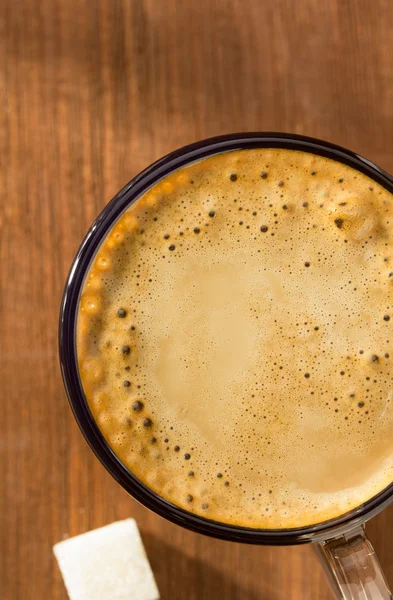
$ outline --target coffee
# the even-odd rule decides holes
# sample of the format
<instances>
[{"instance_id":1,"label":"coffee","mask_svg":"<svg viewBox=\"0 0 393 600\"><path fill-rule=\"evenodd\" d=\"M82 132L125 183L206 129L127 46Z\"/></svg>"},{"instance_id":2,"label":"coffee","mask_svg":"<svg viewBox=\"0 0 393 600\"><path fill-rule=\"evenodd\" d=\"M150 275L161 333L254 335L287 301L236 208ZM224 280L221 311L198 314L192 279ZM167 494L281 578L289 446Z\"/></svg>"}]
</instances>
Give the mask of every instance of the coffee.
<instances>
[{"instance_id":1,"label":"coffee","mask_svg":"<svg viewBox=\"0 0 393 600\"><path fill-rule=\"evenodd\" d=\"M301 527L336 517L365 502L393 481L393 428L391 354L393 311L393 199L390 193L363 174L334 160L304 152L284 149L251 149L224 153L190 165L169 175L144 195L123 214L100 247L88 273L81 298L77 330L78 361L82 384L92 413L107 442L126 467L163 498L195 514L226 523L255 528Z\"/></svg>"}]
</instances>

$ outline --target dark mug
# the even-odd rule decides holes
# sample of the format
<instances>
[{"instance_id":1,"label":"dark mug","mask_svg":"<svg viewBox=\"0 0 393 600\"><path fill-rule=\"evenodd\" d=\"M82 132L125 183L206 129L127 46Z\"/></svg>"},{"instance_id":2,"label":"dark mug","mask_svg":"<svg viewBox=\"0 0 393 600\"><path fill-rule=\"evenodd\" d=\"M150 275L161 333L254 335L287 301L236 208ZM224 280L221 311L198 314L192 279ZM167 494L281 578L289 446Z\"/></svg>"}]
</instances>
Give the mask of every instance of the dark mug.
<instances>
[{"instance_id":1,"label":"dark mug","mask_svg":"<svg viewBox=\"0 0 393 600\"><path fill-rule=\"evenodd\" d=\"M286 148L321 155L343 163L363 173L393 193L393 178L373 163L344 148L312 138L278 133L241 133L208 139L182 148L159 160L139 174L118 193L104 209L90 228L77 253L68 275L61 307L59 334L59 347L61 367L64 383L72 410L82 432L93 451L112 476L135 498L150 509L169 520L188 529L207 535L227 540L251 544L282 545L313 543L322 562L336 596L345 600L368 599L393 599L374 551L365 535L364 524L393 501L393 483L361 506L334 519L311 526L294 529L255 529L224 524L195 515L170 503L150 489L122 464L106 442L89 409L82 387L78 369L76 347L76 328L79 300L85 278L92 260L105 237L125 210L151 187L168 174L190 163L222 152L250 148Z\"/></svg>"}]
</instances>

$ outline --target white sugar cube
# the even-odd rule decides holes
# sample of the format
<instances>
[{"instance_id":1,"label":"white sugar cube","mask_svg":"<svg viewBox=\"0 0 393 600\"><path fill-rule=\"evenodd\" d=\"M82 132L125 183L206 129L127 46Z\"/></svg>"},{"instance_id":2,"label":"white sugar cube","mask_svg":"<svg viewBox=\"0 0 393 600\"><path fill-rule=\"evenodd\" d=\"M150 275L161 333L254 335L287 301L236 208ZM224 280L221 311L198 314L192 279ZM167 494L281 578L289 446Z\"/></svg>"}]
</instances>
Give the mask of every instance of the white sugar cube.
<instances>
[{"instance_id":1,"label":"white sugar cube","mask_svg":"<svg viewBox=\"0 0 393 600\"><path fill-rule=\"evenodd\" d=\"M143 545L136 522L132 519L126 519L63 541L55 545L53 550L58 562L69 596L71 600L159 600L159 593Z\"/></svg>"}]
</instances>

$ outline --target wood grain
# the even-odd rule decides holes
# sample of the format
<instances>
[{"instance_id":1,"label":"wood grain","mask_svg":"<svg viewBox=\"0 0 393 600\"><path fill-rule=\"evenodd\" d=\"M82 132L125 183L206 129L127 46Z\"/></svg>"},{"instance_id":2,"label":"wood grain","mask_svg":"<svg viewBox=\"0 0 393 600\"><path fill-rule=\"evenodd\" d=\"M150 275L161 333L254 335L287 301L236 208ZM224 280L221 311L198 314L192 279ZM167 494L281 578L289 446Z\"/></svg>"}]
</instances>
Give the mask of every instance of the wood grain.
<instances>
[{"instance_id":1,"label":"wood grain","mask_svg":"<svg viewBox=\"0 0 393 600\"><path fill-rule=\"evenodd\" d=\"M59 540L131 515L137 519L164 600L202 599L251 600L327 600L331 597L311 547L277 548L241 546L205 538L171 525L135 503L107 474L85 444L68 407L59 372L57 353L57 320L63 284L73 255L94 216L131 177L157 158L179 146L207 136L241 130L279 130L313 135L348 146L393 173L393 6L390 0L344 2L333 0L105 0L1 0L0 7L0 284L1 383L0 596L3 600L66 599L66 593L50 547ZM393 586L392 507L371 522L368 531Z\"/></svg>"}]
</instances>

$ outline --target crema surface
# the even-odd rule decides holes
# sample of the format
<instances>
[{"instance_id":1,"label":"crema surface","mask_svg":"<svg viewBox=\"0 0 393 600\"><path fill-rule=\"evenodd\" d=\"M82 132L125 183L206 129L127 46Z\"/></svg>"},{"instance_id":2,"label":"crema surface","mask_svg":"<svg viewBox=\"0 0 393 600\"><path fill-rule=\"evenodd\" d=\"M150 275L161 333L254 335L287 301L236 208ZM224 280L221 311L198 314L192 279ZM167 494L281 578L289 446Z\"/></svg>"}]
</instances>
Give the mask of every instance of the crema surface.
<instances>
[{"instance_id":1,"label":"crema surface","mask_svg":"<svg viewBox=\"0 0 393 600\"><path fill-rule=\"evenodd\" d=\"M257 528L287 528L304 526L336 517L358 506L386 487L393 479L392 343L393 309L393 196L365 175L333 160L308 153L283 149L251 149L224 153L201 161L171 174L133 204L114 226L93 261L81 296L77 332L77 349L81 379L92 414L111 448L128 469L159 495L190 512L225 523Z\"/></svg>"}]
</instances>

